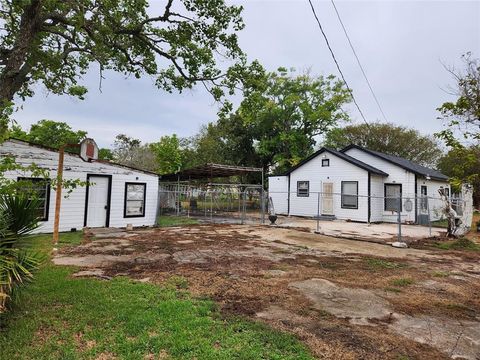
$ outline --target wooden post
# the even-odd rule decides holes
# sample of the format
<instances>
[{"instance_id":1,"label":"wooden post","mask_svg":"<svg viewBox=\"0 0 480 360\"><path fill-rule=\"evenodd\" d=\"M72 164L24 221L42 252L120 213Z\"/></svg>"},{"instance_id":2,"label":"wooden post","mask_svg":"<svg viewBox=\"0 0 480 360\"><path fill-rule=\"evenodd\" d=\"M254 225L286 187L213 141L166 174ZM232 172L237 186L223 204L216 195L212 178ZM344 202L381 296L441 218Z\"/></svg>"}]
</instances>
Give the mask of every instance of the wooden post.
<instances>
[{"instance_id":1,"label":"wooden post","mask_svg":"<svg viewBox=\"0 0 480 360\"><path fill-rule=\"evenodd\" d=\"M59 227L60 215L61 203L62 189L63 175L64 159L64 155L65 145L61 145L59 149L59 158L57 172L56 196L55 212L54 223L53 242L54 246L58 244L59 236Z\"/></svg>"}]
</instances>

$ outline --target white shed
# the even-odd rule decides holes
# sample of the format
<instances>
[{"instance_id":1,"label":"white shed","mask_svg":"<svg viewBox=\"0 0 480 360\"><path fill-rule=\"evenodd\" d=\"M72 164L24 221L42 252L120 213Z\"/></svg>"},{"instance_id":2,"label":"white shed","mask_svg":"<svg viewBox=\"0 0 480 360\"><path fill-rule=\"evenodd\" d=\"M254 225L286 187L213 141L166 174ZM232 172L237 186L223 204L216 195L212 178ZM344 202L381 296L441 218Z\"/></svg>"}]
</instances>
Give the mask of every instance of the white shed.
<instances>
[{"instance_id":1,"label":"white shed","mask_svg":"<svg viewBox=\"0 0 480 360\"><path fill-rule=\"evenodd\" d=\"M64 179L78 179L89 182L87 186L74 189L66 198L62 198L62 203L60 213L60 231L69 231L85 227L124 227L128 224L135 226L151 226L155 224L156 220L158 197L158 176L153 173L108 162L100 161L84 161L80 156L75 154L65 153L64 166ZM48 170L52 179L57 176L58 158L58 150L14 139L10 139L0 144L0 158L7 156L13 156L18 164L25 166L35 164L41 168ZM41 210L43 214L41 225L35 232L53 232L55 204L55 190L47 183L42 182L40 191L44 200ZM18 180L31 178L31 174L20 171L10 171L4 174L7 178Z\"/></svg>"}]
</instances>

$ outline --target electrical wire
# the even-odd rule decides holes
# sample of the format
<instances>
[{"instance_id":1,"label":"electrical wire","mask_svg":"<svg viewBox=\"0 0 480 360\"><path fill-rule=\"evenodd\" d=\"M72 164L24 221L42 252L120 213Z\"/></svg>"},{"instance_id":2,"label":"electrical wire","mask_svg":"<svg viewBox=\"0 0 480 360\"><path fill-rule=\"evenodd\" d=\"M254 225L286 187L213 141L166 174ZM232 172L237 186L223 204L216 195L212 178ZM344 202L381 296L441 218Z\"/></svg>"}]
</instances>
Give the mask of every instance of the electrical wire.
<instances>
[{"instance_id":1,"label":"electrical wire","mask_svg":"<svg viewBox=\"0 0 480 360\"><path fill-rule=\"evenodd\" d=\"M375 93L371 84L361 63L353 45L347 31L345 26L342 20L338 10L335 4L334 0L330 0L335 10L336 14L345 34L349 44L355 57L358 64L365 79L375 101L385 121L388 122L388 121L385 114Z\"/></svg>"},{"instance_id":2,"label":"electrical wire","mask_svg":"<svg viewBox=\"0 0 480 360\"><path fill-rule=\"evenodd\" d=\"M370 130L370 126L358 104L353 94L353 92L348 84L342 71L337 60L332 48L330 45L328 38L325 32L317 15L314 7L311 0L308 0L313 14L315 18L329 50L337 68L338 72L339 72L344 83L351 96L353 101L363 120Z\"/></svg>"}]
</instances>

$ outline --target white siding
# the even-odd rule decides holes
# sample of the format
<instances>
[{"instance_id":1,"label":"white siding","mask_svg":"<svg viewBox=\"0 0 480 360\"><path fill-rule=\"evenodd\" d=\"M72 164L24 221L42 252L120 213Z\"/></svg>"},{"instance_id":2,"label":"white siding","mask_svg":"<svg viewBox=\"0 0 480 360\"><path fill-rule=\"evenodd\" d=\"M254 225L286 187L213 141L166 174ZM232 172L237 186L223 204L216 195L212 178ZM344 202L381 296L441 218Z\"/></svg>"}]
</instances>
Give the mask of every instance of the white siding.
<instances>
[{"instance_id":1,"label":"white siding","mask_svg":"<svg viewBox=\"0 0 480 360\"><path fill-rule=\"evenodd\" d=\"M316 216L318 205L318 192L322 192L322 183L329 182L333 183L333 207L334 215L339 219L345 219L368 222L368 201L366 196L368 195L368 172L328 152L324 152L309 161L293 171L290 175L290 215L307 216ZM358 209L346 209L341 207L341 181L358 181ZM310 181L310 197L297 197L297 181ZM328 167L322 167L321 164L324 158L330 159L330 163ZM320 201L320 213L322 213L322 201Z\"/></svg>"},{"instance_id":2,"label":"white siding","mask_svg":"<svg viewBox=\"0 0 480 360\"><path fill-rule=\"evenodd\" d=\"M268 186L269 196L272 200L276 214L288 215L288 176L271 176L268 180Z\"/></svg>"},{"instance_id":3,"label":"white siding","mask_svg":"<svg viewBox=\"0 0 480 360\"><path fill-rule=\"evenodd\" d=\"M96 175L112 175L112 182L110 212L110 227L124 227L128 222L136 226L150 226L155 224L155 220L157 208L158 186L158 176L127 168L99 162L85 162L78 156L65 153L64 170L64 179L79 179L83 181L87 181L87 174ZM58 159L57 152L34 146L22 142L11 140L0 145L0 157L11 155L15 157L17 163L27 166L33 163L50 171L50 178L55 178ZM69 231L73 228L80 229L84 227L84 220L86 197L86 187L79 187L71 192L67 198L62 198L60 225L60 231ZM124 218L125 182L142 182L147 184L146 193L145 216L134 218ZM43 222L36 232L53 232L56 192L51 188L50 196L48 221ZM16 179L20 177L27 177L31 174L16 171L12 171L5 174L7 178Z\"/></svg>"},{"instance_id":4,"label":"white siding","mask_svg":"<svg viewBox=\"0 0 480 360\"><path fill-rule=\"evenodd\" d=\"M441 210L442 204L438 191L441 187L449 189L451 195L450 185L446 182L435 180L426 180L425 178L417 177L417 184L418 188L417 192L419 197L421 196L421 189L422 185L427 186L427 195L429 198L430 217L431 221L439 220L444 217Z\"/></svg>"},{"instance_id":5,"label":"white siding","mask_svg":"<svg viewBox=\"0 0 480 360\"><path fill-rule=\"evenodd\" d=\"M389 177L377 178L372 176L372 187L371 192L372 196L385 196L384 189L384 184L394 183L402 185L402 195L405 202L408 198L415 204L415 174L401 167L359 149L353 148L345 152L348 155L377 168L389 174ZM382 199L381 202L372 199L372 221L397 222L397 214L390 211L384 211L384 203ZM427 181L429 184L428 194L438 197L437 189L441 186L449 186L447 182ZM402 221L407 222L415 222L415 205L410 213L405 211L402 214ZM417 186L418 196L420 196L420 182L420 176L417 179ZM438 201L435 206L438 208Z\"/></svg>"}]
</instances>

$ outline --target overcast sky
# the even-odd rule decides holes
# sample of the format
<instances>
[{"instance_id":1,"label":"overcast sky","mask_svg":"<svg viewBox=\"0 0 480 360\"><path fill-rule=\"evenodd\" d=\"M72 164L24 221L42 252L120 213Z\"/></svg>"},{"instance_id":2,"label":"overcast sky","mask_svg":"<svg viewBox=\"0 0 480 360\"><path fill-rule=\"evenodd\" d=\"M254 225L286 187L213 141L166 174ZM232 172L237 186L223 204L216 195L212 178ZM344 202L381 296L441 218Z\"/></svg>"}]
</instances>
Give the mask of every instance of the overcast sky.
<instances>
[{"instance_id":1,"label":"overcast sky","mask_svg":"<svg viewBox=\"0 0 480 360\"><path fill-rule=\"evenodd\" d=\"M443 90L453 81L441 64L460 65L460 55L469 51L480 57L480 1L465 2L457 1L344 1L336 0L336 4L354 46L389 121L417 128L423 133L430 134L442 128L435 109L443 102L453 98ZM146 142L155 141L161 136L175 133L181 136L195 135L201 125L216 119L217 106L202 87L182 94L169 94L156 89L151 79L126 79L118 74L108 73L103 81L102 92L98 91L98 74L92 72L85 78L90 90L85 101L49 95L40 89L32 99L27 100L15 117L24 128L44 118L68 122L73 128L86 130L101 146L109 146L117 133L125 133ZM240 43L250 60L258 59L268 70L274 70L280 66L295 67L302 70L310 68L313 74L338 74L311 11L307 0L275 1L242 1L244 8L243 16L246 26L239 35ZM381 114L375 103L353 55L330 1L315 1L314 5L343 71L368 121L382 120ZM348 110L354 122L359 122L361 118L354 108L349 106ZM163 1L150 1L159 6Z\"/></svg>"}]
</instances>

